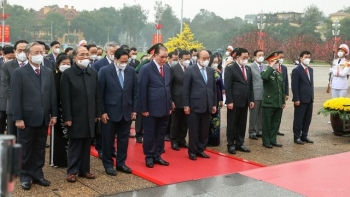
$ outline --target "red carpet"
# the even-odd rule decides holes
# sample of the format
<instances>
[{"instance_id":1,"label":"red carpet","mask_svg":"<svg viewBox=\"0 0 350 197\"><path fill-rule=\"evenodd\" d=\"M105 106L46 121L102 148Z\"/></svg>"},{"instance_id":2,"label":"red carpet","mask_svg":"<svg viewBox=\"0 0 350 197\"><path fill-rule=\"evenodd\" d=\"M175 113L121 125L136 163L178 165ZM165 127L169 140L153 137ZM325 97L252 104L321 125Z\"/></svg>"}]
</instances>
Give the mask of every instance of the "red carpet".
<instances>
[{"instance_id":1,"label":"red carpet","mask_svg":"<svg viewBox=\"0 0 350 197\"><path fill-rule=\"evenodd\" d=\"M328 196L350 196L350 188L349 184L350 176L350 153L344 153L340 154L322 157L306 160L289 163L242 172L241 174L276 185L277 186L293 191L306 196L315 196L319 197Z\"/></svg>"},{"instance_id":2,"label":"red carpet","mask_svg":"<svg viewBox=\"0 0 350 197\"><path fill-rule=\"evenodd\" d=\"M163 153L162 158L171 164L168 166L162 166L155 164L154 168L147 168L145 165L145 158L143 153L142 144L137 144L132 137L129 142L128 157L126 163L132 169L134 174L150 181L158 185L164 185L187 181L200 179L229 174L259 168L263 166L263 165L251 162L227 155L219 154L214 151L206 152L211 158L209 159L199 158L195 161L189 160L187 150L182 148L180 151L175 151L171 149L170 142L165 144L166 153ZM91 153L93 156L97 156L97 152L94 147L91 147Z\"/></svg>"}]
</instances>

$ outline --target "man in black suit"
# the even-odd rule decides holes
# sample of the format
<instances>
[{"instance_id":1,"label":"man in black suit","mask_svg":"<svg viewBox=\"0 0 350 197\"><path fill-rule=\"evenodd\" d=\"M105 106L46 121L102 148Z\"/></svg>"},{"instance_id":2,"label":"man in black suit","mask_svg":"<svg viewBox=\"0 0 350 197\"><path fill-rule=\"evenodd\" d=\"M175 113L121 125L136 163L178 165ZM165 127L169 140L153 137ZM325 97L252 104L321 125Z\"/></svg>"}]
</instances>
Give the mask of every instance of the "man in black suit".
<instances>
[{"instance_id":1,"label":"man in black suit","mask_svg":"<svg viewBox=\"0 0 350 197\"><path fill-rule=\"evenodd\" d=\"M167 128L170 115L172 111L172 102L170 90L170 69L165 65L168 53L166 48L162 45L157 45L155 49L153 60L142 67L138 76L139 94L140 106L140 110L143 116L143 124L144 128L143 141L143 149L145 156L146 166L150 168L154 168L154 163L166 166L170 163L164 160L163 160L161 156L164 150L164 136Z\"/></svg>"},{"instance_id":2,"label":"man in black suit","mask_svg":"<svg viewBox=\"0 0 350 197\"><path fill-rule=\"evenodd\" d=\"M57 41L52 41L50 44L51 52L47 57L54 65L56 62L57 57L60 52L60 43Z\"/></svg>"},{"instance_id":3,"label":"man in black suit","mask_svg":"<svg viewBox=\"0 0 350 197\"><path fill-rule=\"evenodd\" d=\"M285 91L285 100L287 101L289 98L289 79L287 67L284 64L283 66L284 58L284 52L282 51L277 51L278 54L279 52L279 66L278 71L282 73L284 85ZM279 129L277 135L284 136L285 134L280 132L280 130Z\"/></svg>"},{"instance_id":4,"label":"man in black suit","mask_svg":"<svg viewBox=\"0 0 350 197\"><path fill-rule=\"evenodd\" d=\"M4 94L7 100L6 110L7 118L7 134L9 134L17 136L17 130L13 116L11 98L11 83L11 77L14 69L21 67L27 64L28 64L28 62L27 57L25 53L25 49L28 43L26 40L19 40L15 43L14 48L16 58L12 61L5 62L3 66L0 69L2 70L1 73L1 84L3 88Z\"/></svg>"},{"instance_id":5,"label":"man in black suit","mask_svg":"<svg viewBox=\"0 0 350 197\"><path fill-rule=\"evenodd\" d=\"M97 71L87 66L90 63L88 50L84 46L80 46L73 50L73 54L74 62L71 68L67 69L62 73L60 85L60 89L63 119L68 129L67 134L69 139L68 152L67 182L76 182L76 175L90 179L94 179L95 175L90 172L90 147L92 138L95 136L95 123L101 116L101 111L99 90Z\"/></svg>"},{"instance_id":6,"label":"man in black suit","mask_svg":"<svg viewBox=\"0 0 350 197\"><path fill-rule=\"evenodd\" d=\"M191 55L191 61L190 65L194 65L197 64L197 60L198 56L197 58L198 54L198 50L196 48L192 48L190 51Z\"/></svg>"},{"instance_id":7,"label":"man in black suit","mask_svg":"<svg viewBox=\"0 0 350 197\"><path fill-rule=\"evenodd\" d=\"M115 59L113 63L100 69L98 74L99 78L100 96L102 103L102 122L104 123L102 126L103 153L102 160L106 173L113 176L117 174L113 167L113 161L111 155L114 151L114 142L115 136L117 133L117 170L127 173L131 173L131 169L126 166L125 162L127 158L128 140L132 119L136 119L137 95L137 77L134 69L128 66L128 60L129 56L128 52L120 48L114 54Z\"/></svg>"},{"instance_id":8,"label":"man in black suit","mask_svg":"<svg viewBox=\"0 0 350 197\"><path fill-rule=\"evenodd\" d=\"M226 132L228 144L228 152L232 154L236 154L236 150L246 152L250 152L250 150L244 146L244 142L246 127L248 106L251 110L254 106L254 101L252 72L250 67L246 66L248 62L249 54L247 50L243 48L238 48L236 54L236 61L231 65L226 67L225 74L225 81L224 81L226 93L227 115L227 132Z\"/></svg>"},{"instance_id":9,"label":"man in black suit","mask_svg":"<svg viewBox=\"0 0 350 197\"><path fill-rule=\"evenodd\" d=\"M106 53L105 57L95 62L92 67L94 69L98 72L103 67L110 64L114 61L114 55L115 51L119 48L117 43L113 42L107 42L105 45L105 49Z\"/></svg>"},{"instance_id":10,"label":"man in black suit","mask_svg":"<svg viewBox=\"0 0 350 197\"><path fill-rule=\"evenodd\" d=\"M129 66L133 67L135 69L139 64L141 62L136 59L137 57L137 53L138 53L136 48L135 47L131 47L133 48L130 48L129 57Z\"/></svg>"},{"instance_id":11,"label":"man in black suit","mask_svg":"<svg viewBox=\"0 0 350 197\"><path fill-rule=\"evenodd\" d=\"M198 60L196 65L191 66L186 69L184 77L183 88L183 99L184 111L187 116L187 124L189 128L189 145L188 152L190 160L196 160L197 156L205 158L209 158L209 155L205 154L204 151L206 148L208 142L209 132L210 119L211 113L215 114L217 109L216 108L217 99L216 88L216 83L214 74L214 70L208 66L210 59L209 53L205 50L198 51Z\"/></svg>"},{"instance_id":12,"label":"man in black suit","mask_svg":"<svg viewBox=\"0 0 350 197\"><path fill-rule=\"evenodd\" d=\"M170 67L171 75L170 86L172 97L174 108L171 119L172 123L170 133L171 142L171 146L173 150L180 150L180 147L188 148L185 138L186 138L188 128L186 118L186 114L184 113L183 96L183 85L184 73L186 69L189 66L191 57L190 52L186 50L184 50L179 53L180 62L174 66Z\"/></svg>"},{"instance_id":13,"label":"man in black suit","mask_svg":"<svg viewBox=\"0 0 350 197\"><path fill-rule=\"evenodd\" d=\"M50 184L49 180L44 179L43 168L45 161L45 149L48 127L54 126L57 120L58 113L56 92L53 74L51 70L41 65L43 58L44 48L38 43L34 42L27 45L25 51L29 61L29 64L14 70L11 79L11 97L14 121L18 131L18 141L22 146L22 169L20 175L20 179L23 189L27 190L31 188L31 182L39 184L43 186L49 186Z\"/></svg>"},{"instance_id":14,"label":"man in black suit","mask_svg":"<svg viewBox=\"0 0 350 197\"><path fill-rule=\"evenodd\" d=\"M4 133L6 129L6 121L7 117L6 112L7 100L4 94L5 92L5 91L1 83L0 84L0 134L4 134ZM3 61L0 62L0 82L3 69L2 68L5 62L11 61L15 58L14 49L12 46L6 45L3 49Z\"/></svg>"},{"instance_id":15,"label":"man in black suit","mask_svg":"<svg viewBox=\"0 0 350 197\"><path fill-rule=\"evenodd\" d=\"M311 123L313 106L314 96L313 70L309 65L311 60L311 53L308 51L302 51L299 56L300 64L295 67L292 72L291 84L293 96L294 108L295 109L294 114L293 128L294 138L294 142L303 146L304 142L309 143L313 143L313 141L308 138L308 134L310 123Z\"/></svg>"}]
</instances>

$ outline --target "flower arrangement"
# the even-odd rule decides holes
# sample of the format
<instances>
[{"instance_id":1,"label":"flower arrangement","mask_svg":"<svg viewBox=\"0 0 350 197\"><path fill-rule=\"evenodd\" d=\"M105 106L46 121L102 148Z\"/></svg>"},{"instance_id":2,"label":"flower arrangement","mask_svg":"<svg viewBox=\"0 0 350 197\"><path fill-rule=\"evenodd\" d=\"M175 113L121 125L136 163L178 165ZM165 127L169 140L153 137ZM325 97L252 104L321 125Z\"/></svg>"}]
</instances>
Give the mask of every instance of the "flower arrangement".
<instances>
[{"instance_id":1,"label":"flower arrangement","mask_svg":"<svg viewBox=\"0 0 350 197\"><path fill-rule=\"evenodd\" d=\"M350 98L343 97L339 97L337 98L329 99L323 103L323 107L316 113L318 114L322 114L326 116L330 115L333 116L339 116L340 119L344 121L345 120L349 120L350 118Z\"/></svg>"}]
</instances>

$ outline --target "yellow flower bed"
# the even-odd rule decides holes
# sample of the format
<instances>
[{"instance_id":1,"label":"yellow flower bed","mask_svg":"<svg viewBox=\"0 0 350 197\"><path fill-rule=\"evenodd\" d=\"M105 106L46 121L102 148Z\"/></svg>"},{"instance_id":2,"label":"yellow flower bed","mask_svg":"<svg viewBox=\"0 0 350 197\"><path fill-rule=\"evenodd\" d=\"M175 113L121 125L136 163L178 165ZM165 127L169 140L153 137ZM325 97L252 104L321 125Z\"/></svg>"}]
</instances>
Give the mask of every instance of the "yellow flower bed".
<instances>
[{"instance_id":1,"label":"yellow flower bed","mask_svg":"<svg viewBox=\"0 0 350 197\"><path fill-rule=\"evenodd\" d=\"M323 105L323 108L331 110L344 111L350 111L350 105L349 107L347 106L344 107L344 105L349 105L350 103L350 98L344 97L338 97L340 98L335 98L327 100Z\"/></svg>"}]
</instances>

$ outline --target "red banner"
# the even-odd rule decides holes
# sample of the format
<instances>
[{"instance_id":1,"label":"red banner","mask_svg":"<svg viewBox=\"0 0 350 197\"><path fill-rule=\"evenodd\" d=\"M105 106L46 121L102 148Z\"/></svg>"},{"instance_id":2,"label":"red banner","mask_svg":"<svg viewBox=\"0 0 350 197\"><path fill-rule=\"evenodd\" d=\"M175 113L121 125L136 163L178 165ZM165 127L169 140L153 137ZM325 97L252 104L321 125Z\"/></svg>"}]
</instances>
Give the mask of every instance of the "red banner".
<instances>
[{"instance_id":1,"label":"red banner","mask_svg":"<svg viewBox=\"0 0 350 197\"><path fill-rule=\"evenodd\" d=\"M10 27L9 25L5 25L4 28L4 42L6 43L10 43ZM0 25L0 42L2 42L2 31L3 33L2 29L2 25Z\"/></svg>"},{"instance_id":2,"label":"red banner","mask_svg":"<svg viewBox=\"0 0 350 197\"><path fill-rule=\"evenodd\" d=\"M162 34L153 34L153 45L158 43L162 43Z\"/></svg>"}]
</instances>

